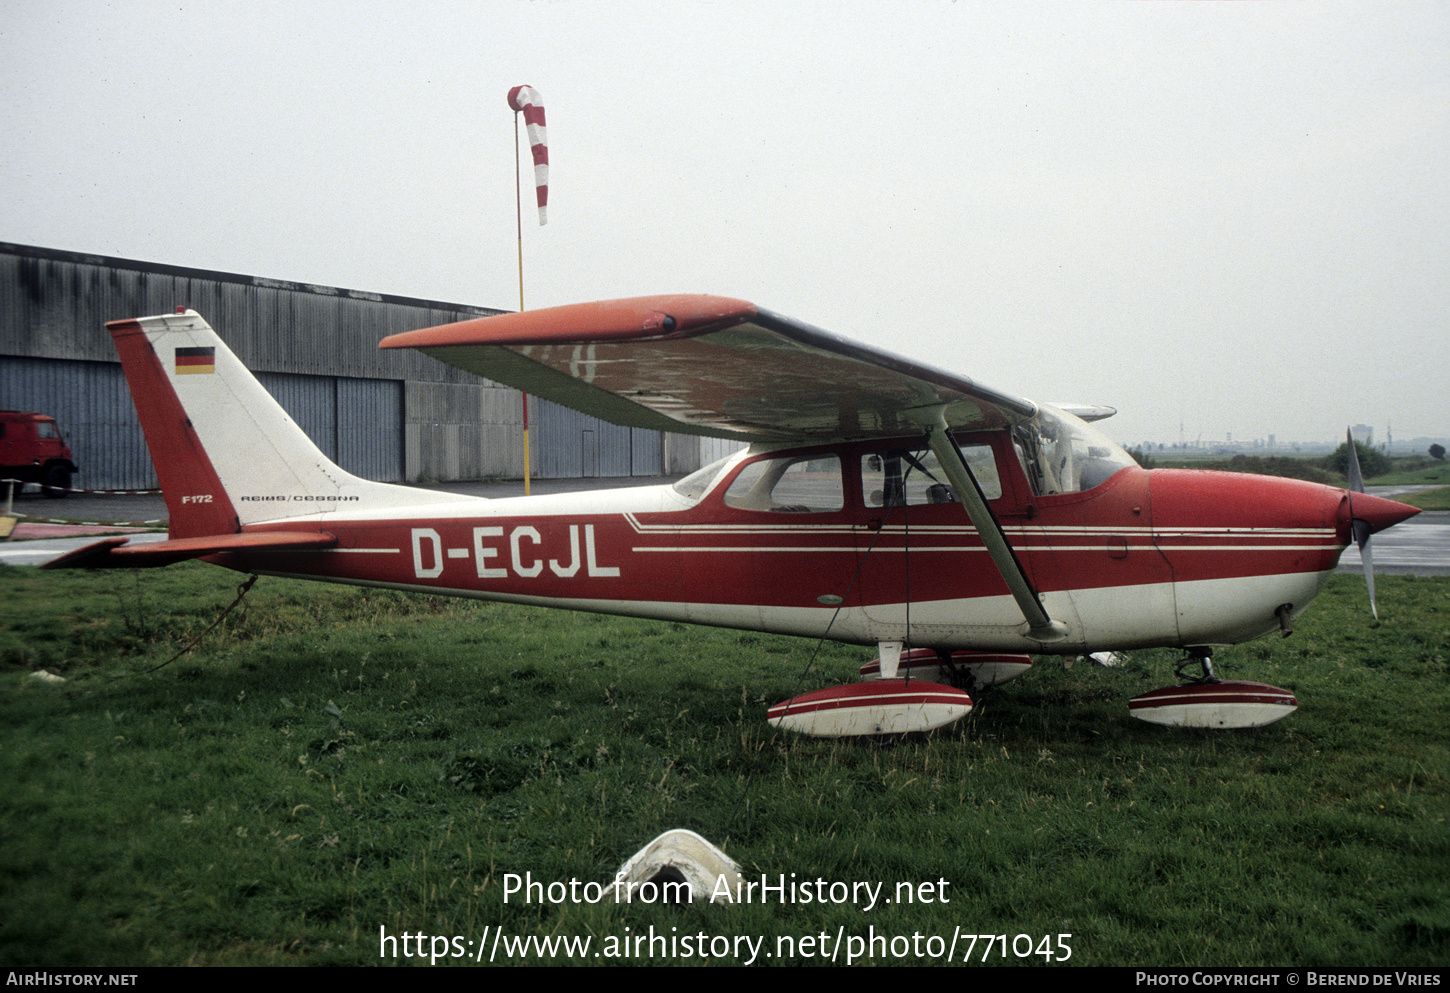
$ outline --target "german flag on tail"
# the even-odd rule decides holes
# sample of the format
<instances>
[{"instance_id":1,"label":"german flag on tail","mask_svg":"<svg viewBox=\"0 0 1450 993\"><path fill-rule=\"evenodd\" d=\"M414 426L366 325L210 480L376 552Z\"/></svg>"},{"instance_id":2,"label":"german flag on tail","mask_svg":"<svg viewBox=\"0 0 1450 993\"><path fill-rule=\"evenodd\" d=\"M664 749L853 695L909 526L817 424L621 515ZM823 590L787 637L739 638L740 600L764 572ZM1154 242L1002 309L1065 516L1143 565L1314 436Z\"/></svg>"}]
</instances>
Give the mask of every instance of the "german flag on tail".
<instances>
[{"instance_id":1,"label":"german flag on tail","mask_svg":"<svg viewBox=\"0 0 1450 993\"><path fill-rule=\"evenodd\" d=\"M187 374L211 374L215 372L215 347L176 347L175 352L175 371L176 375Z\"/></svg>"}]
</instances>

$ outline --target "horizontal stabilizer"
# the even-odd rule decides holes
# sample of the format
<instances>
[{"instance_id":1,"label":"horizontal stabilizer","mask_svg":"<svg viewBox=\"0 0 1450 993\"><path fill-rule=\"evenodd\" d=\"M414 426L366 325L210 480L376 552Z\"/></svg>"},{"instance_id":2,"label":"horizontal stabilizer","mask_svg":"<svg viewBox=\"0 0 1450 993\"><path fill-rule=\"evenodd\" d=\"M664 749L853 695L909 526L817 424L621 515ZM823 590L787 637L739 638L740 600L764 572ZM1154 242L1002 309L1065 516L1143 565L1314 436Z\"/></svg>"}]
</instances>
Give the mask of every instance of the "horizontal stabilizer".
<instances>
[{"instance_id":1,"label":"horizontal stabilizer","mask_svg":"<svg viewBox=\"0 0 1450 993\"><path fill-rule=\"evenodd\" d=\"M337 542L336 537L326 532L261 531L186 538L130 545L130 537L110 537L73 551L44 565L48 569L77 568L137 568L158 567L222 552L241 551L318 549L333 547Z\"/></svg>"}]
</instances>

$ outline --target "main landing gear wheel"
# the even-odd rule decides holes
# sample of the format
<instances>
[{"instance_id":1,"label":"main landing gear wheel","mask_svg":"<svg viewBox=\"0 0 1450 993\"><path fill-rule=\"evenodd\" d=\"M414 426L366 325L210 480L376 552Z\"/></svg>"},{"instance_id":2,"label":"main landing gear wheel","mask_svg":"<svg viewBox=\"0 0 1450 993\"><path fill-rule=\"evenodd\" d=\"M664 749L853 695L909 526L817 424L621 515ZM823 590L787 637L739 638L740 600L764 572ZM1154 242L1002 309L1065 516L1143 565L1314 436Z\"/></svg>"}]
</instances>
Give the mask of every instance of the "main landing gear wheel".
<instances>
[{"instance_id":1,"label":"main landing gear wheel","mask_svg":"<svg viewBox=\"0 0 1450 993\"><path fill-rule=\"evenodd\" d=\"M1271 724L1287 716L1297 708L1297 700L1290 691L1265 684L1245 681L1222 681L1215 675L1211 660L1211 648L1190 646L1188 656L1176 664L1175 673L1182 683L1141 694L1129 701L1130 715L1145 721L1168 726L1210 728L1253 728ZM1186 671L1197 665L1200 675Z\"/></svg>"}]
</instances>

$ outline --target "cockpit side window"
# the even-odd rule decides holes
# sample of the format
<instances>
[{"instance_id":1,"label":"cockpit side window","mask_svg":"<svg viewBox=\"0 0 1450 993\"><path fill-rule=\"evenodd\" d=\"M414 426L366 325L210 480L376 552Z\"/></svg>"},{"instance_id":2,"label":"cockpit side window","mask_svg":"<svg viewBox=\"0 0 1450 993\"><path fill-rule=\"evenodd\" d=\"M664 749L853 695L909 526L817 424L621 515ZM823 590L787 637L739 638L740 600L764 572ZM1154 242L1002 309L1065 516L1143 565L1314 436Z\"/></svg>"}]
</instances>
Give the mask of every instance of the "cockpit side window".
<instances>
[{"instance_id":1,"label":"cockpit side window","mask_svg":"<svg viewBox=\"0 0 1450 993\"><path fill-rule=\"evenodd\" d=\"M960 502L933 452L928 447L917 450L892 449L865 454L861 461L862 495L865 507L874 508ZM985 444L963 444L961 449L974 476L986 499L994 500L1002 496L1002 488L992 447Z\"/></svg>"},{"instance_id":2,"label":"cockpit side window","mask_svg":"<svg viewBox=\"0 0 1450 993\"><path fill-rule=\"evenodd\" d=\"M844 506L844 491L840 458L834 455L816 457L763 459L746 465L731 483L724 495L725 505L736 509L785 513L818 513L840 511Z\"/></svg>"}]
</instances>

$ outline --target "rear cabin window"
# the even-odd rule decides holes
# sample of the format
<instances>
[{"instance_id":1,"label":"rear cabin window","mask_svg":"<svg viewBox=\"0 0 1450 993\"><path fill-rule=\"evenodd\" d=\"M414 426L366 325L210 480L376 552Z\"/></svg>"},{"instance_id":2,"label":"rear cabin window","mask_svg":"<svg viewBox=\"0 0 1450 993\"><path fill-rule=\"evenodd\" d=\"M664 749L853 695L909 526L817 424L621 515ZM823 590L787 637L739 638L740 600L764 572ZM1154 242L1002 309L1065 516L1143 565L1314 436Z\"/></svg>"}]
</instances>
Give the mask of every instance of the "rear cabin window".
<instances>
[{"instance_id":1,"label":"rear cabin window","mask_svg":"<svg viewBox=\"0 0 1450 993\"><path fill-rule=\"evenodd\" d=\"M839 511L844 508L844 492L840 459L834 455L810 458L785 458L760 460L744 467L726 491L724 501L727 506L744 510L783 513L819 513Z\"/></svg>"},{"instance_id":2,"label":"rear cabin window","mask_svg":"<svg viewBox=\"0 0 1450 993\"><path fill-rule=\"evenodd\" d=\"M928 448L917 451L895 450L870 453L862 457L861 470L863 503L869 508L950 503L959 502L934 452ZM960 446L968 465L986 499L993 500L1001 498L1002 490L992 447L978 444Z\"/></svg>"},{"instance_id":3,"label":"rear cabin window","mask_svg":"<svg viewBox=\"0 0 1450 993\"><path fill-rule=\"evenodd\" d=\"M674 490L688 499L697 500L704 494L734 456L721 458L677 481L673 485Z\"/></svg>"}]
</instances>

